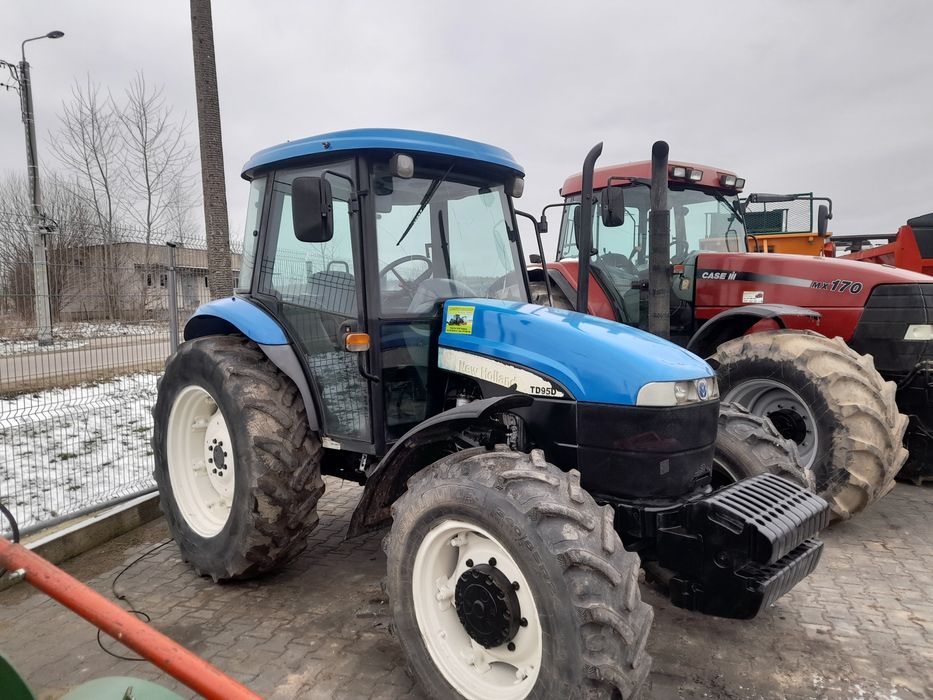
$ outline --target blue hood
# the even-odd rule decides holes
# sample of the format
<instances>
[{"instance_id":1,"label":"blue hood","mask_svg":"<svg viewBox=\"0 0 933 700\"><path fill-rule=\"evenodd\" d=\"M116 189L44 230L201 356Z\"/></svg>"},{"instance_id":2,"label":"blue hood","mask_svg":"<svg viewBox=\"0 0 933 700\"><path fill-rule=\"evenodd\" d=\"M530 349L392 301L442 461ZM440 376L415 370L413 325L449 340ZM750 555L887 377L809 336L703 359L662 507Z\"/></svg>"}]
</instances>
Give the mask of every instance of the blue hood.
<instances>
[{"instance_id":1,"label":"blue hood","mask_svg":"<svg viewBox=\"0 0 933 700\"><path fill-rule=\"evenodd\" d=\"M704 360L670 342L648 333L619 323L575 312L523 303L484 299L452 299L445 303L440 346L469 352L525 367L560 383L579 401L626 405L634 405L640 388L650 382L689 380L714 376L714 371ZM462 316L453 325L447 321L458 314Z\"/></svg>"}]
</instances>

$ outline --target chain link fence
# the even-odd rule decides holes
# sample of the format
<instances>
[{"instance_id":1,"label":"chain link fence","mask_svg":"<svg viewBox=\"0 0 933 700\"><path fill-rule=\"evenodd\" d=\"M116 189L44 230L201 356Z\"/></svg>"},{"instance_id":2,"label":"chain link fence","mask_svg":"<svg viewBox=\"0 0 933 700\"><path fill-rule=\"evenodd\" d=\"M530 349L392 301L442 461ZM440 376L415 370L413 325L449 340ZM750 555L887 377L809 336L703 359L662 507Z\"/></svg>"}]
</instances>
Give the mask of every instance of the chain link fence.
<instances>
[{"instance_id":1,"label":"chain link fence","mask_svg":"<svg viewBox=\"0 0 933 700\"><path fill-rule=\"evenodd\" d=\"M198 306L209 299L206 250L202 244L168 246L163 236L135 230L111 230L84 225L77 230L64 221L43 237L47 260L48 296L36 296L33 233L26 217L0 212L0 345L0 501L10 508L25 533L152 490L151 413L159 374L172 347L171 337ZM37 326L36 319L51 318L51 344ZM233 252L234 275L238 273L240 256ZM37 303L47 304L49 314L37 313ZM170 290L174 288L176 304L171 303Z\"/></svg>"}]
</instances>

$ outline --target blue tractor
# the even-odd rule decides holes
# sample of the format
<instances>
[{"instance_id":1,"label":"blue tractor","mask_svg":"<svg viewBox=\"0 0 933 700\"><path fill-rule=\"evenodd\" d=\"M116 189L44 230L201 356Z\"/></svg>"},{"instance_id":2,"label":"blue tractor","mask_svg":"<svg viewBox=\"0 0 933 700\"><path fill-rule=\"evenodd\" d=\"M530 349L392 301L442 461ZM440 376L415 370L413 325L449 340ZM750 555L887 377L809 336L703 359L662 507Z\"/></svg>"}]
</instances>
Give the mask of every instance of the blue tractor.
<instances>
[{"instance_id":1,"label":"blue tractor","mask_svg":"<svg viewBox=\"0 0 933 700\"><path fill-rule=\"evenodd\" d=\"M703 360L665 340L609 320L532 304L512 199L523 192L523 171L508 152L488 145L429 133L382 129L337 132L283 144L260 152L246 164L243 175L251 184L244 249L237 294L202 306L185 326L185 341L167 362L154 411L155 474L168 523L183 555L199 573L220 580L248 578L282 566L306 546L327 474L365 485L348 536L386 527L387 585L397 636L422 687L435 698L637 697L645 692L650 663L645 647L653 610L641 600L636 576L641 562L663 581L675 605L719 616L751 618L813 570L822 550L816 535L829 519L826 503L790 481L767 472L714 491L710 484L714 458L744 473L777 469L787 442L756 431L752 417L720 408L715 374Z\"/></svg>"}]
</instances>

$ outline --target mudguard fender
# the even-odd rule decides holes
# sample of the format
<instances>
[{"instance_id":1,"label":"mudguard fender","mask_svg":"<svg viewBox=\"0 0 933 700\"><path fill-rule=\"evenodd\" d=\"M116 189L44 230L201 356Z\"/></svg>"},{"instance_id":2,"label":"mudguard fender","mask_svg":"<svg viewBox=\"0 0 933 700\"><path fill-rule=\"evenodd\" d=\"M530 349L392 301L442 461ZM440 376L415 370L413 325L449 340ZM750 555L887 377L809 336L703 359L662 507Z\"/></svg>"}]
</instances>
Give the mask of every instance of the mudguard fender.
<instances>
[{"instance_id":1,"label":"mudguard fender","mask_svg":"<svg viewBox=\"0 0 933 700\"><path fill-rule=\"evenodd\" d=\"M533 400L530 396L521 394L510 394L474 401L445 411L425 420L404 434L389 450L383 458L368 471L364 493L351 518L347 535L348 539L380 527L391 519L390 506L403 491L408 478L415 472L440 458L436 448L471 425L486 423L492 415L511 409L530 405Z\"/></svg>"},{"instance_id":2,"label":"mudguard fender","mask_svg":"<svg viewBox=\"0 0 933 700\"><path fill-rule=\"evenodd\" d=\"M692 337L685 348L703 358L709 357L720 344L745 334L751 327L762 320L767 319L775 321L782 329L787 327L784 321L784 317L805 317L818 322L822 314L811 309L783 304L755 304L728 309L709 319Z\"/></svg>"},{"instance_id":3,"label":"mudguard fender","mask_svg":"<svg viewBox=\"0 0 933 700\"><path fill-rule=\"evenodd\" d=\"M320 431L319 416L308 380L294 348L281 326L269 313L242 297L230 297L209 302L199 307L185 325L184 334L185 341L208 335L241 334L255 342L274 365L294 382L300 393L308 417L309 427L316 432Z\"/></svg>"}]
</instances>

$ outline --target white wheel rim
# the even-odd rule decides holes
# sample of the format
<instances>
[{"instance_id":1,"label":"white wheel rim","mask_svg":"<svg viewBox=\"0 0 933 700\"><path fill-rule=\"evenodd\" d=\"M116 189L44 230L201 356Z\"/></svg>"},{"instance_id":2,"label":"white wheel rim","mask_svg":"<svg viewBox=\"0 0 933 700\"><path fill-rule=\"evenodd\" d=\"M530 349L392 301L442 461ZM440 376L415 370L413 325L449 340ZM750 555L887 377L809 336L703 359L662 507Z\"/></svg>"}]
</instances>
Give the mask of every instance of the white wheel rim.
<instances>
[{"instance_id":1,"label":"white wheel rim","mask_svg":"<svg viewBox=\"0 0 933 700\"><path fill-rule=\"evenodd\" d=\"M231 513L235 487L234 453L230 434L221 410L211 395L200 386L190 385L181 390L173 403L167 426L167 452L168 472L175 501L184 520L198 535L207 538L215 536L223 529Z\"/></svg>"},{"instance_id":2,"label":"white wheel rim","mask_svg":"<svg viewBox=\"0 0 933 700\"><path fill-rule=\"evenodd\" d=\"M420 544L414 561L412 590L415 614L422 637L432 659L444 677L459 694L470 700L518 700L527 696L535 685L542 661L542 631L532 589L527 579L506 548L485 529L464 521L444 520L431 529ZM465 561L472 560L474 564L487 563L492 557L496 560L495 566L513 582L518 583L517 595L521 615L527 622L512 639L515 649L510 651L507 643L487 650L472 639L459 620L453 602L458 579L469 568Z\"/></svg>"},{"instance_id":3,"label":"white wheel rim","mask_svg":"<svg viewBox=\"0 0 933 700\"><path fill-rule=\"evenodd\" d=\"M815 417L806 401L796 392L786 385L777 381L768 379L758 379L744 382L734 388L724 397L723 401L739 403L752 413L764 417L769 417L780 412L794 414L802 423L805 435L796 437L781 430L781 424L776 420L772 421L780 434L796 442L800 459L806 469L811 468L815 460L817 451L818 433Z\"/></svg>"}]
</instances>

